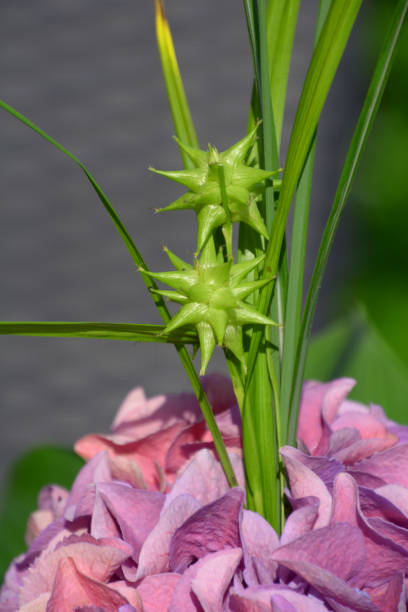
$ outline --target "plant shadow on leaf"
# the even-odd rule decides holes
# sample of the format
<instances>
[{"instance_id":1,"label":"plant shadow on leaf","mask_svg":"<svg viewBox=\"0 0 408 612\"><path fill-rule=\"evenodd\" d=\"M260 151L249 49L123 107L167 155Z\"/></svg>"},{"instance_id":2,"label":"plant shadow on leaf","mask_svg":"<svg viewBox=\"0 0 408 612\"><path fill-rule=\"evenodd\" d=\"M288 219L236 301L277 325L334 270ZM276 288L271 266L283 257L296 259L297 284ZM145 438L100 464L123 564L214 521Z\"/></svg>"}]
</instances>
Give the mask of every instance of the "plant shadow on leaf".
<instances>
[{"instance_id":1,"label":"plant shadow on leaf","mask_svg":"<svg viewBox=\"0 0 408 612\"><path fill-rule=\"evenodd\" d=\"M57 484L66 488L70 488L78 472L85 462L69 449L52 446L42 446L34 448L20 456L11 467L6 480L0 505L0 523L2 527L2 540L0 548L0 583L2 582L5 571L13 558L23 552L26 548L24 537L29 514L37 508L37 499L40 489L49 484Z\"/></svg>"},{"instance_id":2,"label":"plant shadow on leaf","mask_svg":"<svg viewBox=\"0 0 408 612\"><path fill-rule=\"evenodd\" d=\"M327 381L344 376L355 378L357 383L349 397L367 404L372 403L382 406L388 417L402 424L408 424L407 398L408 394L408 369L390 347L374 325L361 310L357 310L348 317L333 324L315 336L311 343L306 364L305 378Z\"/></svg>"}]
</instances>

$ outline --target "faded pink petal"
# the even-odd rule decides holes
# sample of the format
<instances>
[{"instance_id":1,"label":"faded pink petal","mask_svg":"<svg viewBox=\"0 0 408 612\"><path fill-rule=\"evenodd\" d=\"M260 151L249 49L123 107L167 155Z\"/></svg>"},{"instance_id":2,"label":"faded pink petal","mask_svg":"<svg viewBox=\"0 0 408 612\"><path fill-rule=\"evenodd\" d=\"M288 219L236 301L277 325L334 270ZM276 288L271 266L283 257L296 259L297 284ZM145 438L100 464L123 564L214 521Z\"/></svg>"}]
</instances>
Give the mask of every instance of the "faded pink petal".
<instances>
[{"instance_id":1,"label":"faded pink petal","mask_svg":"<svg viewBox=\"0 0 408 612\"><path fill-rule=\"evenodd\" d=\"M271 554L275 549L279 547L279 539L275 531L265 519L255 512L244 510L242 514L240 529L245 568L244 573L245 582L249 586L272 582L275 578L277 564L271 561Z\"/></svg>"},{"instance_id":2,"label":"faded pink petal","mask_svg":"<svg viewBox=\"0 0 408 612\"><path fill-rule=\"evenodd\" d=\"M167 572L170 570L169 561L169 554L171 538L177 529L193 514L199 509L200 505L198 501L190 495L185 494L177 496L172 502L162 513L158 522L146 538L141 549L138 564L138 568L135 580L138 580L148 575Z\"/></svg>"},{"instance_id":3,"label":"faded pink petal","mask_svg":"<svg viewBox=\"0 0 408 612\"><path fill-rule=\"evenodd\" d=\"M388 500L402 512L408 517L408 488L402 486L397 484L389 484L381 487L377 488L375 492Z\"/></svg>"},{"instance_id":4,"label":"faded pink petal","mask_svg":"<svg viewBox=\"0 0 408 612\"><path fill-rule=\"evenodd\" d=\"M250 587L246 589L240 589L232 588L229 600L229 608L230 612L327 612L327 607L320 601L314 597L304 595L284 585L274 584L255 587Z\"/></svg>"},{"instance_id":5,"label":"faded pink petal","mask_svg":"<svg viewBox=\"0 0 408 612\"><path fill-rule=\"evenodd\" d=\"M25 536L25 541L28 547L30 546L38 535L50 524L53 522L53 515L51 511L45 510L38 510L31 513L28 520L26 533Z\"/></svg>"},{"instance_id":6,"label":"faded pink petal","mask_svg":"<svg viewBox=\"0 0 408 612\"><path fill-rule=\"evenodd\" d=\"M321 442L324 430L324 424L323 417L329 425L334 417L342 401L355 384L355 380L344 378L328 383L320 383L313 381L305 383L302 393L298 424L298 438L305 444L309 451L313 454Z\"/></svg>"},{"instance_id":7,"label":"faded pink petal","mask_svg":"<svg viewBox=\"0 0 408 612\"><path fill-rule=\"evenodd\" d=\"M222 550L205 556L188 568L182 575L174 591L168 608L168 612L197 612L203 609L213 612L222 608L213 607L214 603L218 604L223 599L224 593L241 558L241 549L236 549ZM211 589L208 588L208 574L212 574ZM207 588L208 593L205 593L205 584ZM201 603L199 597L203 598Z\"/></svg>"},{"instance_id":8,"label":"faded pink petal","mask_svg":"<svg viewBox=\"0 0 408 612\"><path fill-rule=\"evenodd\" d=\"M291 447L285 446L279 451L283 457L288 474L290 483L291 495L296 498L301 498L311 496L317 497L320 501L318 517L316 521L315 528L327 525L330 517L332 502L331 496L324 482L311 470L304 465L301 460L302 453Z\"/></svg>"},{"instance_id":9,"label":"faded pink petal","mask_svg":"<svg viewBox=\"0 0 408 612\"><path fill-rule=\"evenodd\" d=\"M191 581L191 590L196 596L204 610L213 611L222 610L223 602L226 591L233 577L242 556L242 552L240 548L222 550L208 555L198 562L194 576Z\"/></svg>"},{"instance_id":10,"label":"faded pink petal","mask_svg":"<svg viewBox=\"0 0 408 612\"><path fill-rule=\"evenodd\" d=\"M287 544L312 530L316 522L319 511L319 498L311 497L309 498L303 498L311 502L296 509L290 514L286 520L281 537L281 545Z\"/></svg>"},{"instance_id":11,"label":"faded pink petal","mask_svg":"<svg viewBox=\"0 0 408 612\"><path fill-rule=\"evenodd\" d=\"M166 612L168 611L172 595L176 587L180 580L181 576L175 573L163 573L145 577L136 588L142 600L144 612ZM178 612L182 612L182 608L180 608Z\"/></svg>"},{"instance_id":12,"label":"faded pink petal","mask_svg":"<svg viewBox=\"0 0 408 612\"><path fill-rule=\"evenodd\" d=\"M381 453L376 454L369 458L362 461L354 468L350 468L350 472L358 471L358 473L364 473L368 475L381 480L385 484L398 484L406 488L408 487L408 444L399 444Z\"/></svg>"},{"instance_id":13,"label":"faded pink petal","mask_svg":"<svg viewBox=\"0 0 408 612\"><path fill-rule=\"evenodd\" d=\"M215 552L224 548L234 548L240 546L239 523L239 517L242 507L244 496L243 492L238 487L229 490L223 497L203 507L193 514L173 535L170 546L170 566L172 570L181 573L194 561L203 557L209 553Z\"/></svg>"},{"instance_id":14,"label":"faded pink petal","mask_svg":"<svg viewBox=\"0 0 408 612\"><path fill-rule=\"evenodd\" d=\"M122 534L123 540L133 547L132 557L137 561L143 542L156 524L159 518L161 509L164 502L164 495L158 492L145 490L139 490L125 484L117 483L102 483L98 485L98 492L115 520L118 524Z\"/></svg>"},{"instance_id":15,"label":"faded pink petal","mask_svg":"<svg viewBox=\"0 0 408 612\"><path fill-rule=\"evenodd\" d=\"M173 500L179 495L184 494L192 495L202 505L210 503L225 494L228 490L228 484L221 465L208 450L204 449L198 452L182 474L176 481L171 490L166 496L164 507L168 507Z\"/></svg>"},{"instance_id":16,"label":"faded pink petal","mask_svg":"<svg viewBox=\"0 0 408 612\"><path fill-rule=\"evenodd\" d=\"M76 607L93 605L100 606L106 612L116 612L119 607L127 603L127 600L116 591L99 582L88 577L78 570L72 558L67 557L60 560L54 581L52 593L47 605L47 612L71 612Z\"/></svg>"},{"instance_id":17,"label":"faded pink petal","mask_svg":"<svg viewBox=\"0 0 408 612\"><path fill-rule=\"evenodd\" d=\"M118 569L120 565L131 553L131 549L124 544L125 550L110 546L99 545L97 541L87 535L75 538L72 544L69 539L67 545L61 545L53 552L41 555L34 563L29 572L25 574L19 596L21 605L27 603L35 599L43 593L51 591L60 560L70 557L75 563L78 571L100 582L104 582Z\"/></svg>"},{"instance_id":18,"label":"faded pink petal","mask_svg":"<svg viewBox=\"0 0 408 612\"><path fill-rule=\"evenodd\" d=\"M99 482L108 482L112 479L109 464L107 452L101 452L94 456L80 471L74 482L71 492L67 498L64 516L66 519L72 521L79 516L90 515L92 512L95 495L95 489L92 485Z\"/></svg>"}]
</instances>

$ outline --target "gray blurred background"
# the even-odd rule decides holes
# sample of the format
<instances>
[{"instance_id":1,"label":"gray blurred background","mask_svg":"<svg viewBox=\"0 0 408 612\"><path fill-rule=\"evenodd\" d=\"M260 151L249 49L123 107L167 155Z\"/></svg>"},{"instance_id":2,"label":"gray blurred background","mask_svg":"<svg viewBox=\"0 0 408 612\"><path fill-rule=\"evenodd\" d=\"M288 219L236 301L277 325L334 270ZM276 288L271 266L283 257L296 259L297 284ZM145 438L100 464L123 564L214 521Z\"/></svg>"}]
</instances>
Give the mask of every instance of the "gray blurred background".
<instances>
[{"instance_id":1,"label":"gray blurred background","mask_svg":"<svg viewBox=\"0 0 408 612\"><path fill-rule=\"evenodd\" d=\"M182 193L177 186L147 172L150 163L161 170L180 168L178 150L171 138L173 132L155 43L153 2L149 0L58 0L2 0L0 7L0 97L25 114L86 163L118 211L150 268L157 271L169 267L160 247L165 243L182 257L190 257L194 251L195 225L188 226L188 213L154 215L153 208L164 205ZM0 251L0 320L82 320L128 322L160 322L133 263L105 211L79 168L53 147L4 112L0 111L0 178L1 208ZM42 443L70 444L89 431L106 431L126 392L139 383L150 394L188 390L188 381L172 347L97 340L42 339L4 336L0 338L0 483L12 459L27 448ZM251 83L251 66L242 3L230 0L174 0L166 4L188 97L202 147L210 142L222 150L245 134ZM351 128L345 127L349 118L354 118L366 83L360 72L358 37L354 35L323 116L312 205L311 250L313 256L329 209ZM311 48L318 1L304 0L296 40L288 102L288 120L292 118ZM318 326L327 319L333 305L334 283L348 273L353 233L346 219L338 238L321 301Z\"/></svg>"}]
</instances>

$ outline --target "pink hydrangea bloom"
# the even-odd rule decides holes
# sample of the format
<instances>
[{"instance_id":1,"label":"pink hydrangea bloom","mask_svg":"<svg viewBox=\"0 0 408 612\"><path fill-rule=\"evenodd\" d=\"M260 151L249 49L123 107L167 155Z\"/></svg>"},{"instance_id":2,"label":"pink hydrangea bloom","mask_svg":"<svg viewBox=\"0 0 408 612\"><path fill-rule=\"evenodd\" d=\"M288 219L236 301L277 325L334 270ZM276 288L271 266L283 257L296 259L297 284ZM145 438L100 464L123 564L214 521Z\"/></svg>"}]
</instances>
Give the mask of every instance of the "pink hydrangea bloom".
<instances>
[{"instance_id":1,"label":"pink hydrangea bloom","mask_svg":"<svg viewBox=\"0 0 408 612\"><path fill-rule=\"evenodd\" d=\"M408 487L402 478L408 452L403 429L388 421L378 407L368 408L345 399L351 383L343 379L329 384L309 383L303 393L299 435L302 450L289 447L281 449L291 488L286 492L293 509L287 519L281 539L261 516L244 508L245 496L241 453L229 452L241 486L230 489L205 432L192 443L189 428L196 428L200 418L183 395L180 400L183 418L177 417L176 398L170 400L175 404L144 399L135 419L131 404L124 404L114 424L114 438L120 429L140 442L182 424L160 459L166 485L161 492L148 462L138 466L146 482L141 486L133 481L126 466L119 476L110 445L93 455L82 468L69 492L55 486L46 487L39 496L39 507L29 520L28 551L11 563L0 596L0 612L110 612L116 610L120 612L324 612L390 612L406 610L405 582L408 576ZM239 435L239 423L232 418L235 403L218 399L218 417L224 419L225 431ZM176 454L184 458L176 472L168 472L167 452L179 437L184 440ZM398 451L398 465L386 455ZM311 430L305 428L309 411ZM123 458L130 464L133 456Z\"/></svg>"},{"instance_id":2,"label":"pink hydrangea bloom","mask_svg":"<svg viewBox=\"0 0 408 612\"><path fill-rule=\"evenodd\" d=\"M129 393L119 409L112 426L112 434L90 434L79 440L75 446L76 452L87 461L103 449L109 452L110 466L114 477L131 483L139 487L164 491L174 480L179 471L200 448L214 449L211 436L202 417L198 402L192 393L173 395L162 395L147 399L143 390L139 387ZM210 402L222 434L228 448L237 451L241 448L239 411L230 381L221 375L213 374L202 379L202 383Z\"/></svg>"}]
</instances>

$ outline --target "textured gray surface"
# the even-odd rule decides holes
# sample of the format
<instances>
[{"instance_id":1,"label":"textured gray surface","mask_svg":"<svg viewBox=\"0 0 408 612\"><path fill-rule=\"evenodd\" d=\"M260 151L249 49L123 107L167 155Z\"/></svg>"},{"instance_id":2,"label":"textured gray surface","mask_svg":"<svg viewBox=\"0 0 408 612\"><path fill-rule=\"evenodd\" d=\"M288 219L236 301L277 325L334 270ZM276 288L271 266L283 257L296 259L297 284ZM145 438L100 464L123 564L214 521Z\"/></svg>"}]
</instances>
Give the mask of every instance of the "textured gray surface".
<instances>
[{"instance_id":1,"label":"textured gray surface","mask_svg":"<svg viewBox=\"0 0 408 612\"><path fill-rule=\"evenodd\" d=\"M86 163L114 204L151 269L168 267L160 246L165 243L182 256L192 255L195 232L186 225L188 214L153 215L152 210L178 196L180 188L148 173L147 165L173 170L180 166L177 149L170 137L172 131L154 38L153 2L129 0L85 0L69 2L50 0L2 0L0 7L0 96L24 113ZM0 320L82 320L159 322L139 276L109 219L81 171L71 161L5 113L0 113L1 238L0 243ZM27 447L46 442L70 444L77 438L90 430L106 430L121 399L133 385L142 384L150 394L189 388L173 348L99 341L2 337L0 341L0 401L2 420L0 452L0 480L11 460ZM202 146L210 142L223 149L245 133L251 78L250 59L241 3L215 0L178 0L167 4L185 84ZM346 145L348 135L342 124L355 95L341 84L341 75L324 119L326 134L318 154L319 173L312 211L312 249L323 222L332 193L339 158ZM302 25L298 32L289 100L289 117L293 112L310 46L316 3L310 0L303 3ZM336 267L344 273L344 256Z\"/></svg>"}]
</instances>

